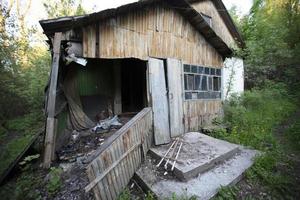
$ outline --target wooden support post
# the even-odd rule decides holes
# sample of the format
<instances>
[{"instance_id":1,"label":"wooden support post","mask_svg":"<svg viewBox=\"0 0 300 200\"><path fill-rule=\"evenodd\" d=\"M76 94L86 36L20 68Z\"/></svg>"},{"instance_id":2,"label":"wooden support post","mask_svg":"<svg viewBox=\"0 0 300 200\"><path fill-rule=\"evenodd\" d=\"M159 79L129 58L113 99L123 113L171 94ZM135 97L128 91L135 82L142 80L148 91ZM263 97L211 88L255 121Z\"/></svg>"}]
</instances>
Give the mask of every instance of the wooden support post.
<instances>
[{"instance_id":1,"label":"wooden support post","mask_svg":"<svg viewBox=\"0 0 300 200\"><path fill-rule=\"evenodd\" d=\"M56 92L57 88L57 83L59 66L60 52L61 40L62 34L62 32L55 33L53 44L53 55L52 62L51 75L49 92L48 97L47 113L48 113L47 119L46 132L45 140L44 159L44 163L43 163L45 168L49 168L51 164L51 162L54 158L55 145L56 129L57 125L55 117Z\"/></svg>"},{"instance_id":2,"label":"wooden support post","mask_svg":"<svg viewBox=\"0 0 300 200\"><path fill-rule=\"evenodd\" d=\"M120 61L114 61L114 80L115 85L114 96L114 114L117 115L122 113L122 105L121 82L121 65Z\"/></svg>"}]
</instances>

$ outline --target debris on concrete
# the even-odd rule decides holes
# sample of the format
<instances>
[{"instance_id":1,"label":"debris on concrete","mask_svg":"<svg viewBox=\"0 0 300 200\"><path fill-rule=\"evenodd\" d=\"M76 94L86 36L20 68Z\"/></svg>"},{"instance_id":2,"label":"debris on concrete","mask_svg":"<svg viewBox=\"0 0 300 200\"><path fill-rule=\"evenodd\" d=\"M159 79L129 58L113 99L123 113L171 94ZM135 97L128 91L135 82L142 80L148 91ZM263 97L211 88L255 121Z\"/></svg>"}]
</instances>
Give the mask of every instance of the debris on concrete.
<instances>
[{"instance_id":1,"label":"debris on concrete","mask_svg":"<svg viewBox=\"0 0 300 200\"><path fill-rule=\"evenodd\" d=\"M225 141L219 140L200 133L195 132L187 133L181 139L183 143L180 153L176 161L177 164L174 167L174 172L180 180L187 180L198 175L200 173L204 172L214 166L219 162L227 159L231 157L239 151L238 145L232 144ZM149 149L151 154L151 155L159 159L163 157L168 150L170 145L164 145ZM168 163L171 168L171 163Z\"/></svg>"},{"instance_id":2,"label":"debris on concrete","mask_svg":"<svg viewBox=\"0 0 300 200\"><path fill-rule=\"evenodd\" d=\"M177 150L178 154L178 158L173 159L181 162L176 164L173 171L166 172L163 167L157 167L156 163L167 155L170 151L171 147L175 145L174 142L170 145L159 146L151 149L140 169L135 174L135 179L144 190L150 190L159 199L163 199L168 198L174 194L178 196L196 197L198 199L210 199L217 193L221 186L224 186L237 183L242 178L244 171L248 169L253 163L253 159L258 153L258 151L246 149L244 147L213 138L203 134L194 132L185 134L182 138L181 150ZM150 156L156 157L156 161L150 158Z\"/></svg>"}]
</instances>

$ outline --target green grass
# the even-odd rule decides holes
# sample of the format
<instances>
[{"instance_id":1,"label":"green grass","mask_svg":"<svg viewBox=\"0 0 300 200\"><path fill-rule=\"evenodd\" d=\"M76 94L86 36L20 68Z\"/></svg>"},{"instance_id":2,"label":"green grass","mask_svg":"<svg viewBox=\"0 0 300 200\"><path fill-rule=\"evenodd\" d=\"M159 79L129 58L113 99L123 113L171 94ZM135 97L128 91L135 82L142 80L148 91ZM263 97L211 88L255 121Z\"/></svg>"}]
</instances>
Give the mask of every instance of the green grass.
<instances>
[{"instance_id":1,"label":"green grass","mask_svg":"<svg viewBox=\"0 0 300 200\"><path fill-rule=\"evenodd\" d=\"M262 185L267 187L274 197L278 197L281 198L289 194L289 187L291 187L291 177L280 171L279 166L283 164L288 168L289 166L289 162L286 158L285 153L280 145L274 135L274 130L279 124L296 110L296 105L286 91L287 91L283 85L279 84L275 85L270 85L262 89L253 89L255 90L245 92L242 96L233 98L224 105L224 123L231 129L228 132L224 129L215 130L212 135L218 138L227 140L231 142L244 145L261 151L263 154L256 158L254 165L246 173L247 180L253 183L259 182ZM236 199L238 188L236 187L226 187L221 189L216 199ZM294 125L289 129L288 134L294 144L299 147L300 136L299 132L300 124L300 119L299 122ZM251 196L246 198L252 199Z\"/></svg>"},{"instance_id":2,"label":"green grass","mask_svg":"<svg viewBox=\"0 0 300 200\"><path fill-rule=\"evenodd\" d=\"M4 147L1 151L0 154L1 165L0 166L0 174L4 173L4 172L16 158L20 153L24 151L25 148L28 144L38 132L39 130L43 125L43 118L41 114L41 113L33 113L20 117L16 119L10 120L5 123L5 126L9 133L6 134L16 134L16 136L13 140L7 141L3 141Z\"/></svg>"},{"instance_id":3,"label":"green grass","mask_svg":"<svg viewBox=\"0 0 300 200\"><path fill-rule=\"evenodd\" d=\"M2 142L2 141L7 135L7 131L4 127L0 125L0 142Z\"/></svg>"},{"instance_id":4,"label":"green grass","mask_svg":"<svg viewBox=\"0 0 300 200\"><path fill-rule=\"evenodd\" d=\"M300 119L298 118L288 129L286 133L288 141L291 146L291 148L295 149L296 150L300 151Z\"/></svg>"},{"instance_id":5,"label":"green grass","mask_svg":"<svg viewBox=\"0 0 300 200\"><path fill-rule=\"evenodd\" d=\"M165 200L196 200L196 197L188 197L188 195L186 194L182 194L184 195L179 196L174 193L170 198L166 198ZM118 200L131 200L132 198L132 196L129 189L126 188L123 192L119 195ZM148 192L143 199L148 200L152 200L156 199L152 193L150 192Z\"/></svg>"}]
</instances>

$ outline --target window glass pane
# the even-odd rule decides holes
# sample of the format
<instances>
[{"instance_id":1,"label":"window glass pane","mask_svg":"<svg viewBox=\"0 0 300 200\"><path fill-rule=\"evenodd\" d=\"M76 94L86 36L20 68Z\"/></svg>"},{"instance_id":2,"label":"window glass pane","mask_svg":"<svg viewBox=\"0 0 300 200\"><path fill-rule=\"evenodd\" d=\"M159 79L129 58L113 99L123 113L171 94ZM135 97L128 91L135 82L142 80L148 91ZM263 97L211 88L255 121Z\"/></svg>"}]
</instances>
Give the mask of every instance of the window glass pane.
<instances>
[{"instance_id":1,"label":"window glass pane","mask_svg":"<svg viewBox=\"0 0 300 200\"><path fill-rule=\"evenodd\" d=\"M190 92L186 92L185 95L185 99L192 99L192 93Z\"/></svg>"},{"instance_id":2,"label":"window glass pane","mask_svg":"<svg viewBox=\"0 0 300 200\"><path fill-rule=\"evenodd\" d=\"M207 76L202 76L201 86L201 90L206 91L207 91Z\"/></svg>"},{"instance_id":3,"label":"window glass pane","mask_svg":"<svg viewBox=\"0 0 300 200\"><path fill-rule=\"evenodd\" d=\"M191 72L190 67L190 65L184 65L184 72Z\"/></svg>"},{"instance_id":4,"label":"window glass pane","mask_svg":"<svg viewBox=\"0 0 300 200\"><path fill-rule=\"evenodd\" d=\"M204 99L210 99L210 93L209 92L205 92L204 95Z\"/></svg>"},{"instance_id":5,"label":"window glass pane","mask_svg":"<svg viewBox=\"0 0 300 200\"><path fill-rule=\"evenodd\" d=\"M205 70L205 74L209 75L210 73L210 68L207 68L206 66Z\"/></svg>"},{"instance_id":6,"label":"window glass pane","mask_svg":"<svg viewBox=\"0 0 300 200\"><path fill-rule=\"evenodd\" d=\"M198 93L192 93L192 99L197 99L198 97Z\"/></svg>"},{"instance_id":7,"label":"window glass pane","mask_svg":"<svg viewBox=\"0 0 300 200\"><path fill-rule=\"evenodd\" d=\"M216 69L216 75L222 76L221 75L221 69Z\"/></svg>"},{"instance_id":8,"label":"window glass pane","mask_svg":"<svg viewBox=\"0 0 300 200\"><path fill-rule=\"evenodd\" d=\"M195 85L193 86L195 86L194 90L201 90L201 75L195 75Z\"/></svg>"},{"instance_id":9,"label":"window glass pane","mask_svg":"<svg viewBox=\"0 0 300 200\"><path fill-rule=\"evenodd\" d=\"M213 87L213 81L212 77L208 77L208 90L211 91L212 91Z\"/></svg>"},{"instance_id":10,"label":"window glass pane","mask_svg":"<svg viewBox=\"0 0 300 200\"><path fill-rule=\"evenodd\" d=\"M219 79L221 78L219 77L213 77L213 90L216 91L220 91L220 84L218 83L220 83Z\"/></svg>"},{"instance_id":11,"label":"window glass pane","mask_svg":"<svg viewBox=\"0 0 300 200\"><path fill-rule=\"evenodd\" d=\"M211 75L215 75L216 73L216 69L215 68L211 68Z\"/></svg>"},{"instance_id":12,"label":"window glass pane","mask_svg":"<svg viewBox=\"0 0 300 200\"><path fill-rule=\"evenodd\" d=\"M197 73L198 71L198 67L193 65L191 67L191 72L193 73Z\"/></svg>"},{"instance_id":13,"label":"window glass pane","mask_svg":"<svg viewBox=\"0 0 300 200\"><path fill-rule=\"evenodd\" d=\"M204 68L202 67L198 67L198 72L199 74L203 74L204 72Z\"/></svg>"},{"instance_id":14,"label":"window glass pane","mask_svg":"<svg viewBox=\"0 0 300 200\"><path fill-rule=\"evenodd\" d=\"M199 92L198 95L198 99L204 99L204 96L205 92Z\"/></svg>"},{"instance_id":15,"label":"window glass pane","mask_svg":"<svg viewBox=\"0 0 300 200\"><path fill-rule=\"evenodd\" d=\"M188 74L187 77L187 90L193 90L194 88L194 75Z\"/></svg>"}]
</instances>

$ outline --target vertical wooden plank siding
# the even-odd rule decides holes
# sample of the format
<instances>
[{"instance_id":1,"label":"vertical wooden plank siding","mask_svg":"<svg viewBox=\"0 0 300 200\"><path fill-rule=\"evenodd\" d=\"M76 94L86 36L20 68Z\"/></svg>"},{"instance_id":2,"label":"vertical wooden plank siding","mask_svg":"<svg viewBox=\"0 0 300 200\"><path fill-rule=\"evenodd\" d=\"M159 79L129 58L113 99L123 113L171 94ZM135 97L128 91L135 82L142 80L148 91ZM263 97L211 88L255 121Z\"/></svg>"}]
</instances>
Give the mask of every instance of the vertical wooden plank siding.
<instances>
[{"instance_id":1,"label":"vertical wooden plank siding","mask_svg":"<svg viewBox=\"0 0 300 200\"><path fill-rule=\"evenodd\" d=\"M185 125L184 123L185 131L186 132L195 131L199 131L203 125L206 125L210 123L216 117L220 116L222 113L222 101L220 100L190 100L188 101L184 101L183 105L184 107L184 117Z\"/></svg>"},{"instance_id":2,"label":"vertical wooden plank siding","mask_svg":"<svg viewBox=\"0 0 300 200\"><path fill-rule=\"evenodd\" d=\"M228 46L232 46L236 44L233 37L232 36L219 13L214 4L211 0L205 0L203 1L199 1L192 4L192 7L199 12L207 15L211 17L212 21L212 27L215 32L219 35Z\"/></svg>"},{"instance_id":3,"label":"vertical wooden plank siding","mask_svg":"<svg viewBox=\"0 0 300 200\"><path fill-rule=\"evenodd\" d=\"M142 156L149 149L152 142L153 133L152 122L152 112L151 108L145 108L131 120L115 133L117 136L108 147L97 156L88 166L86 171L88 175L90 183L85 189L88 191L92 189L97 200L101 199L116 199L121 191L125 188L131 178L142 162Z\"/></svg>"},{"instance_id":4,"label":"vertical wooden plank siding","mask_svg":"<svg viewBox=\"0 0 300 200\"><path fill-rule=\"evenodd\" d=\"M84 27L83 30L83 57L91 58L95 58L96 56L96 48L97 38L96 34L97 32L96 30L97 26L95 25L89 25L91 26Z\"/></svg>"},{"instance_id":5,"label":"vertical wooden plank siding","mask_svg":"<svg viewBox=\"0 0 300 200\"><path fill-rule=\"evenodd\" d=\"M205 39L191 24L178 13L172 9L162 4L153 6L149 6L121 15L99 22L98 31L96 25L83 27L83 45L84 57L96 58L95 48L99 48L97 57L102 58L138 58L147 61L149 57L168 58L175 58L181 60L186 63L210 66L222 66L223 62L222 57ZM99 37L99 45L96 47L97 39ZM94 35L98 33L98 37Z\"/></svg>"}]
</instances>

